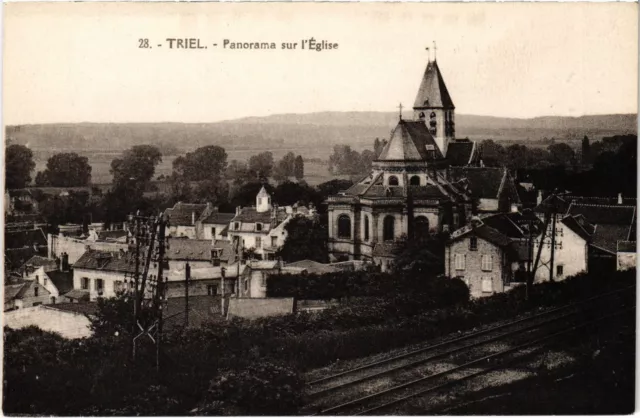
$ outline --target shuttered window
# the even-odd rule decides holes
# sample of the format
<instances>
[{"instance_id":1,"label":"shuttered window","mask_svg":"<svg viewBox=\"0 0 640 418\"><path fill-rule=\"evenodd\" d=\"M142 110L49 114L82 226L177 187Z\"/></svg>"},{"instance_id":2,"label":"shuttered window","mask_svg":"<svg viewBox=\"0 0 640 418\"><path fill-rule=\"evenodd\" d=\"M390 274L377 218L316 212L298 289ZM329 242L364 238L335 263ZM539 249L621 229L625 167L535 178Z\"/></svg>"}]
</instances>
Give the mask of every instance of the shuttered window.
<instances>
[{"instance_id":1,"label":"shuttered window","mask_svg":"<svg viewBox=\"0 0 640 418\"><path fill-rule=\"evenodd\" d=\"M455 258L454 256L455 262L455 269L458 270L465 270L465 261L466 255L464 254L455 254Z\"/></svg>"},{"instance_id":2,"label":"shuttered window","mask_svg":"<svg viewBox=\"0 0 640 418\"><path fill-rule=\"evenodd\" d=\"M492 271L493 268L492 257L491 255L484 255L482 256L481 265L481 269L484 271Z\"/></svg>"},{"instance_id":3,"label":"shuttered window","mask_svg":"<svg viewBox=\"0 0 640 418\"><path fill-rule=\"evenodd\" d=\"M482 280L482 291L486 293L493 293L493 285L492 278L490 277L483 277Z\"/></svg>"}]
</instances>

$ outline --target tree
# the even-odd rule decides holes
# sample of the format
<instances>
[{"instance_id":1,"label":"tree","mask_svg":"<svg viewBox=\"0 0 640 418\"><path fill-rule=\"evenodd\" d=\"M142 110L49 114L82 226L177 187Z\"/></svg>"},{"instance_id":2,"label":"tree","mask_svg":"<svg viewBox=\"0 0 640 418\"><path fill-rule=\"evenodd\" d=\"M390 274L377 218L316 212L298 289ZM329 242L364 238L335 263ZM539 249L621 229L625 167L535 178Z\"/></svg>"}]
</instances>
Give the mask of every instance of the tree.
<instances>
[{"instance_id":1,"label":"tree","mask_svg":"<svg viewBox=\"0 0 640 418\"><path fill-rule=\"evenodd\" d=\"M31 173L35 167L35 163L33 159L33 152L28 148L22 145L13 144L6 147L5 166L5 184L7 189L24 188L31 182Z\"/></svg>"},{"instance_id":2,"label":"tree","mask_svg":"<svg viewBox=\"0 0 640 418\"><path fill-rule=\"evenodd\" d=\"M229 164L227 168L225 173L225 177L233 182L234 185L239 186L243 185L251 180L248 166L246 163L235 160L232 160Z\"/></svg>"},{"instance_id":3,"label":"tree","mask_svg":"<svg viewBox=\"0 0 640 418\"><path fill-rule=\"evenodd\" d=\"M583 165L587 165L591 163L592 162L591 155L591 149L590 145L589 138L585 135L582 141L581 148L581 162Z\"/></svg>"},{"instance_id":4,"label":"tree","mask_svg":"<svg viewBox=\"0 0 640 418\"><path fill-rule=\"evenodd\" d=\"M301 155L299 155L295 158L293 174L298 181L302 180L304 177L304 161Z\"/></svg>"},{"instance_id":5,"label":"tree","mask_svg":"<svg viewBox=\"0 0 640 418\"><path fill-rule=\"evenodd\" d=\"M115 187L120 189L144 191L154 175L156 166L162 161L162 155L157 147L149 145L137 145L124 152L122 157L114 159L111 164L111 172L113 176L113 182Z\"/></svg>"},{"instance_id":6,"label":"tree","mask_svg":"<svg viewBox=\"0 0 640 418\"><path fill-rule=\"evenodd\" d=\"M58 153L48 159L46 169L36 175L36 184L40 186L68 187L81 186L85 186L90 184L92 168L89 164L87 157L80 156L76 153Z\"/></svg>"},{"instance_id":7,"label":"tree","mask_svg":"<svg viewBox=\"0 0 640 418\"><path fill-rule=\"evenodd\" d=\"M295 217L284 227L287 233L287 237L283 246L278 252L278 256L282 258L286 262L293 262L308 259L323 263L328 262L328 253L327 246L328 234L326 226L323 224L304 217Z\"/></svg>"},{"instance_id":8,"label":"tree","mask_svg":"<svg viewBox=\"0 0 640 418\"><path fill-rule=\"evenodd\" d=\"M565 143L554 143L556 144L549 145L547 149L549 152L550 160L551 164L559 166L567 166L575 164L575 152L570 146Z\"/></svg>"},{"instance_id":9,"label":"tree","mask_svg":"<svg viewBox=\"0 0 640 418\"><path fill-rule=\"evenodd\" d=\"M315 189L307 185L304 182L298 183L286 181L277 186L274 191L274 201L281 205L291 205L298 202L305 205L312 203L317 207L321 203L323 199Z\"/></svg>"},{"instance_id":10,"label":"tree","mask_svg":"<svg viewBox=\"0 0 640 418\"><path fill-rule=\"evenodd\" d=\"M221 178L227 167L227 154L224 148L217 146L206 146L197 149L183 157L176 158L173 163L173 170L183 177L188 181L197 181L210 180L213 178Z\"/></svg>"},{"instance_id":11,"label":"tree","mask_svg":"<svg viewBox=\"0 0 640 418\"><path fill-rule=\"evenodd\" d=\"M513 169L518 169L527 168L527 147L523 145L518 144L514 144L506 147L506 164L508 168Z\"/></svg>"},{"instance_id":12,"label":"tree","mask_svg":"<svg viewBox=\"0 0 640 418\"><path fill-rule=\"evenodd\" d=\"M260 180L266 180L271 176L274 164L273 154L268 151L250 157L248 165L251 174L253 178Z\"/></svg>"},{"instance_id":13,"label":"tree","mask_svg":"<svg viewBox=\"0 0 640 418\"><path fill-rule=\"evenodd\" d=\"M505 149L501 145L490 139L488 139L481 142L480 147L480 151L481 159L484 165L490 167L503 167L506 163L506 153Z\"/></svg>"}]
</instances>

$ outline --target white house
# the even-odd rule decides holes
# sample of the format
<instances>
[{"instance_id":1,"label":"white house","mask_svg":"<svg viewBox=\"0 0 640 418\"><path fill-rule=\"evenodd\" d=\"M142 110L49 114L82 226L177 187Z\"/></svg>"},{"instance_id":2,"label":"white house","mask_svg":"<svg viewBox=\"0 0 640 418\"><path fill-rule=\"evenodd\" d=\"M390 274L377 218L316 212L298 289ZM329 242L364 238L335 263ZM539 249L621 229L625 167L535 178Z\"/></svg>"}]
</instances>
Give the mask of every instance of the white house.
<instances>
[{"instance_id":1,"label":"white house","mask_svg":"<svg viewBox=\"0 0 640 418\"><path fill-rule=\"evenodd\" d=\"M74 265L73 272L73 286L76 293L82 292L88 295L90 300L94 300L100 297L113 297L118 292L129 288L129 283L135 271L135 257L123 251L117 252L108 252L93 250L88 250L78 259Z\"/></svg>"}]
</instances>

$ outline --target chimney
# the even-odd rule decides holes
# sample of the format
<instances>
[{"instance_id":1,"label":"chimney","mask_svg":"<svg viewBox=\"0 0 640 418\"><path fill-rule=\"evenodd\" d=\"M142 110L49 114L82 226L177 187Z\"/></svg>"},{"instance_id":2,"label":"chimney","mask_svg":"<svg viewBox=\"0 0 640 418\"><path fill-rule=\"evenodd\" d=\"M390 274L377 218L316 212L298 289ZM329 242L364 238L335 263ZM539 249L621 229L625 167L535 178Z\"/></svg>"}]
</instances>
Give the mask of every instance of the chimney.
<instances>
[{"instance_id":1,"label":"chimney","mask_svg":"<svg viewBox=\"0 0 640 418\"><path fill-rule=\"evenodd\" d=\"M236 209L236 210L235 214L238 215L240 214L241 210L241 206L237 206Z\"/></svg>"},{"instance_id":2,"label":"chimney","mask_svg":"<svg viewBox=\"0 0 640 418\"><path fill-rule=\"evenodd\" d=\"M542 190L538 190L537 201L536 199L537 205L540 205L541 204L543 199L542 198Z\"/></svg>"},{"instance_id":3,"label":"chimney","mask_svg":"<svg viewBox=\"0 0 640 418\"><path fill-rule=\"evenodd\" d=\"M618 193L618 197L617 201L618 205L622 205L623 203L622 193Z\"/></svg>"},{"instance_id":4,"label":"chimney","mask_svg":"<svg viewBox=\"0 0 640 418\"><path fill-rule=\"evenodd\" d=\"M60 256L59 261L59 269L61 272L64 271L64 262L63 258L64 254L63 252Z\"/></svg>"}]
</instances>

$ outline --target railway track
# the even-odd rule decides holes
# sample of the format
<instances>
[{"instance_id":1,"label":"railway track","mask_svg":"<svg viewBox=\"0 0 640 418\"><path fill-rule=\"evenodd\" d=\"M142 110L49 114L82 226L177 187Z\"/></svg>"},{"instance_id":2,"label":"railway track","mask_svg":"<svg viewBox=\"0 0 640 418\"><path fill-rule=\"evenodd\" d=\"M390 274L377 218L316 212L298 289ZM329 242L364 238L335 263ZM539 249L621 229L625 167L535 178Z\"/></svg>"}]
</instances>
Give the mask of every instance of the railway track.
<instances>
[{"instance_id":1,"label":"railway track","mask_svg":"<svg viewBox=\"0 0 640 418\"><path fill-rule=\"evenodd\" d=\"M311 381L307 384L308 394L312 400L305 410L319 414L368 414L376 411L378 407L366 407L390 396L402 399L416 391L415 386L434 379L443 379L456 381L455 375L463 373L463 369L485 362L507 361L510 356L519 355L528 348L589 323L603 310L608 311L612 305L625 305L616 299L635 299L634 285L513 321L414 350L410 352ZM432 365L437 361L457 362L462 364L440 371ZM507 344L508 348L500 349Z\"/></svg>"}]
</instances>

